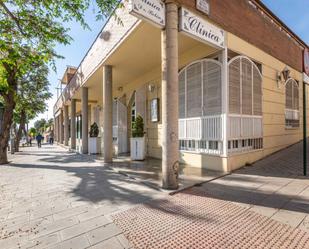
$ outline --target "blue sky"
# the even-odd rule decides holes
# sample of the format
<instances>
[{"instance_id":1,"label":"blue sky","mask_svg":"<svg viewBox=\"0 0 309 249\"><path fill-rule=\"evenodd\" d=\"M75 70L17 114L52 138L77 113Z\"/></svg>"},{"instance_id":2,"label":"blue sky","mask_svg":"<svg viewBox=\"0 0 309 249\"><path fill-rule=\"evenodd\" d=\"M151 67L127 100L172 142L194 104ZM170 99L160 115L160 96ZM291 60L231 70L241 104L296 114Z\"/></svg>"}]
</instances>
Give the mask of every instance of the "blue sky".
<instances>
[{"instance_id":1,"label":"blue sky","mask_svg":"<svg viewBox=\"0 0 309 249\"><path fill-rule=\"evenodd\" d=\"M54 96L48 101L48 111L42 114L38 115L36 119L32 120L30 123L30 127L34 125L35 120L43 118L48 119L53 117L53 106L56 101L57 97L57 93L56 88L59 83L59 79L61 79L65 70L67 65L75 66L77 67L81 61L105 23L104 20L97 21L96 18L95 6L92 6L85 14L85 19L91 30L86 30L81 27L79 23L73 22L68 23L64 26L71 28L69 34L73 39L70 45L65 46L63 45L57 45L55 49L57 53L65 57L65 59L60 59L56 60L57 71L55 72L51 69L48 77L50 84L50 90Z\"/></svg>"},{"instance_id":2,"label":"blue sky","mask_svg":"<svg viewBox=\"0 0 309 249\"><path fill-rule=\"evenodd\" d=\"M71 22L65 25L71 29L69 34L73 39L70 45L66 46L61 45L57 45L56 50L58 53L66 58L56 61L57 71L56 73L51 70L49 77L50 85L50 89L53 94L53 98L48 101L48 111L40 115L35 119L46 118L51 118L53 114L52 109L57 97L56 88L58 83L64 72L67 65L78 66L84 56L104 24L104 21L96 21L95 16L95 6L92 6L86 13L85 19L92 30L85 30L81 28L80 24L73 22ZM309 0L262 0L266 6L267 6L289 27L301 38L309 45ZM30 126L34 123L34 119L30 124Z\"/></svg>"}]
</instances>

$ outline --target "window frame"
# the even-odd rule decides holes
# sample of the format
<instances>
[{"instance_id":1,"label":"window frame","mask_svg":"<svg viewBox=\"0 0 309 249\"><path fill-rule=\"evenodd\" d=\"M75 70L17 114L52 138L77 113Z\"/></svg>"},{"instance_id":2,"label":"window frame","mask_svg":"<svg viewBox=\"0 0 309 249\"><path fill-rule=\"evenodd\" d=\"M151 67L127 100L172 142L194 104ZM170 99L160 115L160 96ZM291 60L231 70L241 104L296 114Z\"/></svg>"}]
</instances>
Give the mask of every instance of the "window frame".
<instances>
[{"instance_id":1,"label":"window frame","mask_svg":"<svg viewBox=\"0 0 309 249\"><path fill-rule=\"evenodd\" d=\"M253 60L248 57L244 55L238 55L229 60L227 67L228 69L227 75L228 79L228 100L227 98L228 104L228 113L229 115L250 116L255 116L262 117L263 115L263 76L261 71L259 67ZM239 77L240 75L239 82L239 113L231 112L230 111L230 66L234 61L238 60L239 58ZM242 92L243 84L243 72L242 61L243 59L248 60L251 64L251 103L252 101L251 110L251 114L244 114L243 111L243 90ZM261 81L260 87L261 95L261 112L260 116L255 114L254 93L254 68L257 71Z\"/></svg>"},{"instance_id":2,"label":"window frame","mask_svg":"<svg viewBox=\"0 0 309 249\"><path fill-rule=\"evenodd\" d=\"M299 100L300 102L299 93L299 82L293 78L289 78L285 83L284 85L285 89L285 128L288 129L299 129L300 127L300 118L299 111L300 107ZM287 84L288 84L291 83L292 85L291 89L292 93L291 92L292 100L292 108L288 108L287 105ZM296 96L294 93L294 88L295 84L298 90L297 93L297 108L298 109L294 108L295 104ZM292 116L297 116L297 118L287 118L288 114L288 112L292 113Z\"/></svg>"},{"instance_id":3,"label":"window frame","mask_svg":"<svg viewBox=\"0 0 309 249\"><path fill-rule=\"evenodd\" d=\"M180 78L181 74L184 73L184 87L185 91L184 100L185 104L184 109L184 117L179 117L179 119L187 119L201 117L216 115L222 114L223 112L223 108L222 89L222 85L223 63L215 59L209 58L204 58L202 59L193 61L181 69L178 73L178 81ZM205 62L210 62L214 63L220 67L220 81L219 85L220 91L220 112L216 114L207 115L205 114L204 105L204 70L203 63ZM187 99L188 90L187 85L188 87L187 80L187 71L192 65L196 64L199 63L201 68L201 114L200 116L192 117L188 117ZM179 85L179 80L178 82Z\"/></svg>"}]
</instances>

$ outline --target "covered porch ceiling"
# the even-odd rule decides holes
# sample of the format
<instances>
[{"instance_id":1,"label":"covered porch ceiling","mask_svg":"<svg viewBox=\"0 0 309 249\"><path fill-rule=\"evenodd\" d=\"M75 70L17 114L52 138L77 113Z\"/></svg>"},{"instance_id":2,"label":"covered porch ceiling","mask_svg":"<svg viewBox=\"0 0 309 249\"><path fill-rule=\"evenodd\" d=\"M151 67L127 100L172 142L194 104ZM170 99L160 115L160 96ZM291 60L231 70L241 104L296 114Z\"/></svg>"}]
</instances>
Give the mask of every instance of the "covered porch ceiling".
<instances>
[{"instance_id":1,"label":"covered porch ceiling","mask_svg":"<svg viewBox=\"0 0 309 249\"><path fill-rule=\"evenodd\" d=\"M158 28L148 23L143 21L123 42L109 57L104 63L106 65L113 65L113 88L116 89L135 80L141 76L141 75L161 67L161 30ZM179 33L179 52L180 60L179 65L180 67L192 61L192 59L199 59L205 57L205 54L210 54L215 53L216 49L189 37L183 34ZM89 100L98 101L98 105L102 103L103 87L103 66L100 66L92 75L84 85L89 88ZM199 48L189 55L191 56L186 56L186 53L195 48ZM80 99L80 90L76 93L75 98Z\"/></svg>"}]
</instances>

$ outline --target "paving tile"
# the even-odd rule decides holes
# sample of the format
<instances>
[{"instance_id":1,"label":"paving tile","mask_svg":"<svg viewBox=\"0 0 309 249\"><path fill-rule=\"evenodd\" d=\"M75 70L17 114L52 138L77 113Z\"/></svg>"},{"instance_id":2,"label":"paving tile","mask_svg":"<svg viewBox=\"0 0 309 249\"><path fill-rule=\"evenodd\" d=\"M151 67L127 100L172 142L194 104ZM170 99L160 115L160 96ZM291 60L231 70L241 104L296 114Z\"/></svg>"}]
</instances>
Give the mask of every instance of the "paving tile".
<instances>
[{"instance_id":1,"label":"paving tile","mask_svg":"<svg viewBox=\"0 0 309 249\"><path fill-rule=\"evenodd\" d=\"M124 249L126 249L133 248L133 247L123 234L119 234L121 235L117 235L116 237Z\"/></svg>"},{"instance_id":2,"label":"paving tile","mask_svg":"<svg viewBox=\"0 0 309 249\"><path fill-rule=\"evenodd\" d=\"M45 248L47 247L58 243L61 242L61 239L59 234L57 233L53 233L55 234L49 234L45 236L43 236L39 238L37 238L31 241L28 242L30 243L24 246L24 247L28 249L29 248L34 249Z\"/></svg>"},{"instance_id":3,"label":"paving tile","mask_svg":"<svg viewBox=\"0 0 309 249\"><path fill-rule=\"evenodd\" d=\"M287 224L293 227L298 227L303 220L306 216L306 214L292 211L284 210L280 210L276 212L271 218L280 222L283 223Z\"/></svg>"},{"instance_id":4,"label":"paving tile","mask_svg":"<svg viewBox=\"0 0 309 249\"><path fill-rule=\"evenodd\" d=\"M114 237L109 239L108 239L95 245L90 247L90 249L123 249L126 247L123 247L121 243Z\"/></svg>"},{"instance_id":5,"label":"paving tile","mask_svg":"<svg viewBox=\"0 0 309 249\"><path fill-rule=\"evenodd\" d=\"M90 245L88 240L86 236L85 235L81 235L81 236L76 237L69 240L64 241L54 246L48 247L46 248L55 249L80 249L89 248Z\"/></svg>"},{"instance_id":6,"label":"paving tile","mask_svg":"<svg viewBox=\"0 0 309 249\"><path fill-rule=\"evenodd\" d=\"M87 233L88 238L92 246L100 242L115 236L119 235L121 232L121 230L114 224L107 224L107 225L100 227Z\"/></svg>"},{"instance_id":7,"label":"paving tile","mask_svg":"<svg viewBox=\"0 0 309 249\"><path fill-rule=\"evenodd\" d=\"M102 205L102 206L95 208L89 208L88 211L85 212L80 214L77 216L78 218L81 222L86 220L90 219L104 215L114 212L118 210L118 208L117 206L109 205Z\"/></svg>"},{"instance_id":8,"label":"paving tile","mask_svg":"<svg viewBox=\"0 0 309 249\"><path fill-rule=\"evenodd\" d=\"M72 226L76 224L78 224L78 219L75 217L71 217L56 221L55 221L49 224L44 224L40 225L37 227L35 232L29 235L29 239L35 239L39 237L43 236L59 231Z\"/></svg>"},{"instance_id":9,"label":"paving tile","mask_svg":"<svg viewBox=\"0 0 309 249\"><path fill-rule=\"evenodd\" d=\"M94 229L105 225L111 222L103 216L101 216L93 219L82 222L65 229L61 230L60 233L63 240L65 240L76 236L87 232Z\"/></svg>"},{"instance_id":10,"label":"paving tile","mask_svg":"<svg viewBox=\"0 0 309 249\"><path fill-rule=\"evenodd\" d=\"M256 205L255 205L250 208L250 211L253 211L260 214L268 217L272 217L278 210L279 209L267 207Z\"/></svg>"},{"instance_id":11,"label":"paving tile","mask_svg":"<svg viewBox=\"0 0 309 249\"><path fill-rule=\"evenodd\" d=\"M87 212L89 210L89 206L87 205L83 206L79 206L74 208L69 208L59 212L53 214L53 216L54 220L58 220L73 216L76 216L83 213Z\"/></svg>"},{"instance_id":12,"label":"paving tile","mask_svg":"<svg viewBox=\"0 0 309 249\"><path fill-rule=\"evenodd\" d=\"M309 232L309 215L305 216L305 217L299 225L298 228L307 232Z\"/></svg>"}]
</instances>

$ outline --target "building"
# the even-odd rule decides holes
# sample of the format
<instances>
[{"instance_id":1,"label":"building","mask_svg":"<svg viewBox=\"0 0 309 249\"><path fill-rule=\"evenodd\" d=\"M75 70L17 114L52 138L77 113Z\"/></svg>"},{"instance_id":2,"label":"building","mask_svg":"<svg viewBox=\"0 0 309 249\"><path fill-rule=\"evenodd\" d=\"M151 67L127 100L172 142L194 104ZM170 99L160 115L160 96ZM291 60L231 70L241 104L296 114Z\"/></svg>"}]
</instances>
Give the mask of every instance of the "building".
<instances>
[{"instance_id":1,"label":"building","mask_svg":"<svg viewBox=\"0 0 309 249\"><path fill-rule=\"evenodd\" d=\"M169 0L164 3L158 0L132 0L114 12L121 21L112 17L107 22L64 89L54 108L56 137L57 141L78 150L82 153L88 153L88 134L90 125L95 121L100 126L101 148L105 162L112 162L112 156L130 151L129 140L131 136L131 125L138 113L142 116L145 124L147 156L162 159L163 186L167 188L176 188L178 161L192 166L228 172L255 161L301 140L302 136L302 98L303 82L308 81L308 77L304 72L303 62L308 46L258 0Z\"/></svg>"}]
</instances>

